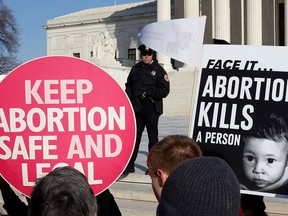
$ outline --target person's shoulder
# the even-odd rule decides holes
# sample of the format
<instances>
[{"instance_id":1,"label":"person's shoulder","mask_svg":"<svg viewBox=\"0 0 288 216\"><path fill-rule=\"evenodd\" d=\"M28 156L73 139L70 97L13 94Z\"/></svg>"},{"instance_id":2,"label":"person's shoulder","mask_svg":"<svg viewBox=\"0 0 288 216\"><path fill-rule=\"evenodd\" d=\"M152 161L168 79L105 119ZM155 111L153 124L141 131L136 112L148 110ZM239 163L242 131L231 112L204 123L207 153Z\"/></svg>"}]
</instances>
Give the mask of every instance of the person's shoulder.
<instances>
[{"instance_id":1,"label":"person's shoulder","mask_svg":"<svg viewBox=\"0 0 288 216\"><path fill-rule=\"evenodd\" d=\"M138 62L131 67L131 71L136 70L142 67L143 67L142 64L142 62Z\"/></svg>"},{"instance_id":2,"label":"person's shoulder","mask_svg":"<svg viewBox=\"0 0 288 216\"><path fill-rule=\"evenodd\" d=\"M166 72L162 66L160 65L162 64L159 64L158 60L154 60L153 65L154 68L157 68L158 71L163 73L167 73Z\"/></svg>"},{"instance_id":3,"label":"person's shoulder","mask_svg":"<svg viewBox=\"0 0 288 216\"><path fill-rule=\"evenodd\" d=\"M157 70L160 76L168 76L167 72L165 70L162 66L158 64L159 66L158 65L159 69Z\"/></svg>"},{"instance_id":4,"label":"person's shoulder","mask_svg":"<svg viewBox=\"0 0 288 216\"><path fill-rule=\"evenodd\" d=\"M135 63L133 67L142 67L143 66L143 62L141 61L137 62L136 65Z\"/></svg>"}]
</instances>

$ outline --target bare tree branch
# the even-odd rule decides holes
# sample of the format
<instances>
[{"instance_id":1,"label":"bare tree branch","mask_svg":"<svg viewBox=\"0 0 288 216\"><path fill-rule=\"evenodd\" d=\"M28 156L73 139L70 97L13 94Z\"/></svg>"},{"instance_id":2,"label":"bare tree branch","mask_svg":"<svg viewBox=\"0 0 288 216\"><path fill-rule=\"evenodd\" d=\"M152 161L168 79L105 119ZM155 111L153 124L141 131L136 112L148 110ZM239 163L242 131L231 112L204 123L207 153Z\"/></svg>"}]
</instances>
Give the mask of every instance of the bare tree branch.
<instances>
[{"instance_id":1,"label":"bare tree branch","mask_svg":"<svg viewBox=\"0 0 288 216\"><path fill-rule=\"evenodd\" d=\"M18 32L18 27L15 20L12 12L9 8L4 5L3 0L0 0L0 44L1 48L10 53L15 53L19 47L18 38L19 33Z\"/></svg>"},{"instance_id":2,"label":"bare tree branch","mask_svg":"<svg viewBox=\"0 0 288 216\"><path fill-rule=\"evenodd\" d=\"M10 72L19 65L21 64L19 62L18 64L17 58L13 55L9 55L11 56L0 56L0 75L3 74L8 74Z\"/></svg>"},{"instance_id":3,"label":"bare tree branch","mask_svg":"<svg viewBox=\"0 0 288 216\"><path fill-rule=\"evenodd\" d=\"M15 56L19 47L19 37L18 26L16 22L13 14L11 10L5 5L4 6L3 0L0 0L0 74L6 73L12 70L18 63L17 64L17 59Z\"/></svg>"}]
</instances>

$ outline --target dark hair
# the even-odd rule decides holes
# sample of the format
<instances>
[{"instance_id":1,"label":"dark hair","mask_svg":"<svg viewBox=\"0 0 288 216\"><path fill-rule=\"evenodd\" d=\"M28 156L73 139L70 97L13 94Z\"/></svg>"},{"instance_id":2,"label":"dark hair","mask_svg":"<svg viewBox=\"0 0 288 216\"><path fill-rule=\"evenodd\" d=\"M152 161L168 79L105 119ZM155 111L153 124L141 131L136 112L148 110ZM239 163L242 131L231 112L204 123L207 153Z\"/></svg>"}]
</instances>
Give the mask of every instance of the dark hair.
<instances>
[{"instance_id":1,"label":"dark hair","mask_svg":"<svg viewBox=\"0 0 288 216\"><path fill-rule=\"evenodd\" d=\"M268 114L264 114L260 116L254 122L252 129L246 132L244 136L244 142L246 138L256 137L254 138L262 138L271 140L279 142L280 141L288 141L288 127L285 118L275 113L270 113Z\"/></svg>"},{"instance_id":2,"label":"dark hair","mask_svg":"<svg viewBox=\"0 0 288 216\"><path fill-rule=\"evenodd\" d=\"M171 135L164 138L155 145L154 145L150 151L147 159L147 163L150 169L156 172L156 170L160 168L164 170L170 174L179 164L188 159L191 159L202 155L200 148L195 141L191 138L187 136L181 135Z\"/></svg>"},{"instance_id":3,"label":"dark hair","mask_svg":"<svg viewBox=\"0 0 288 216\"><path fill-rule=\"evenodd\" d=\"M73 168L67 166L55 169L44 177L38 180L32 192L29 212L28 216L93 216L97 210L96 198L85 176L79 171Z\"/></svg>"}]
</instances>

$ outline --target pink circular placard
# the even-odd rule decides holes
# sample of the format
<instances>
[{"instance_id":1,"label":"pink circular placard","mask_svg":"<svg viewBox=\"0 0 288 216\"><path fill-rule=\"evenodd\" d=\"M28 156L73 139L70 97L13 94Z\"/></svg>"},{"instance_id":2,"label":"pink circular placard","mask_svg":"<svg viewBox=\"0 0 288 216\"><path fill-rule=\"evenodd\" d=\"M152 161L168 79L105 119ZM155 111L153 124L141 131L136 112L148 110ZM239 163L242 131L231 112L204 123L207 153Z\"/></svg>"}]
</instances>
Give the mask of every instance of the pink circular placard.
<instances>
[{"instance_id":1,"label":"pink circular placard","mask_svg":"<svg viewBox=\"0 0 288 216\"><path fill-rule=\"evenodd\" d=\"M95 194L99 194L113 183L119 176L127 164L134 148L135 132L135 121L133 109L125 93L112 77L93 64L77 58L58 56L52 56L32 60L20 66L10 73L0 84L0 163L0 173L7 181L23 194L29 197L36 180L57 167L68 165L77 169L85 174Z\"/></svg>"}]
</instances>

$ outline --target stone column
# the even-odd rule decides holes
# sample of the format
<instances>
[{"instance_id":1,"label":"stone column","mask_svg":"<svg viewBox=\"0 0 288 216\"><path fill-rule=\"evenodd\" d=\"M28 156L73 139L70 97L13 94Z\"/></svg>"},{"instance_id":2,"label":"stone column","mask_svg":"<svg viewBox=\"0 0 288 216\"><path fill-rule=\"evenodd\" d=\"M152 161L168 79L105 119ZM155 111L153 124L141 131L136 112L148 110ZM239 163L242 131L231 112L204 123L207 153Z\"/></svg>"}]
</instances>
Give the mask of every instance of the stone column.
<instances>
[{"instance_id":1,"label":"stone column","mask_svg":"<svg viewBox=\"0 0 288 216\"><path fill-rule=\"evenodd\" d=\"M199 0L184 0L184 18L200 17L199 16ZM176 67L189 68L192 66L190 65L185 63L181 63L177 62Z\"/></svg>"},{"instance_id":2,"label":"stone column","mask_svg":"<svg viewBox=\"0 0 288 216\"><path fill-rule=\"evenodd\" d=\"M170 20L171 18L171 4L170 0L157 0L157 21L161 21ZM170 57L167 56L157 52L157 58L159 62L159 63L163 65L164 69L172 69Z\"/></svg>"},{"instance_id":3,"label":"stone column","mask_svg":"<svg viewBox=\"0 0 288 216\"><path fill-rule=\"evenodd\" d=\"M214 30L215 28L214 37L217 39L222 39L227 41L230 42L230 0L215 0L214 3L214 15L215 13L214 22Z\"/></svg>"},{"instance_id":4,"label":"stone column","mask_svg":"<svg viewBox=\"0 0 288 216\"><path fill-rule=\"evenodd\" d=\"M247 45L262 45L262 0L247 0Z\"/></svg>"},{"instance_id":5,"label":"stone column","mask_svg":"<svg viewBox=\"0 0 288 216\"><path fill-rule=\"evenodd\" d=\"M200 16L199 11L199 0L184 0L184 16L185 18L198 17Z\"/></svg>"}]
</instances>

